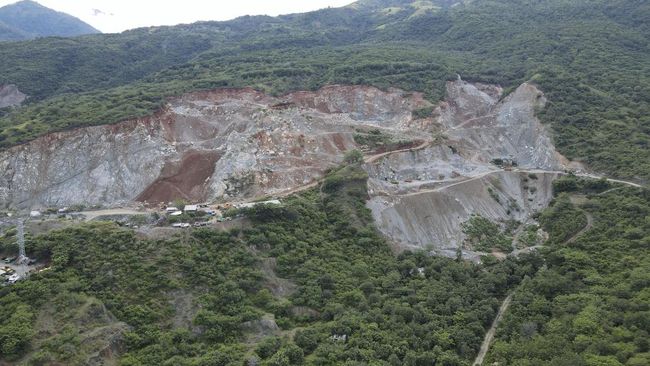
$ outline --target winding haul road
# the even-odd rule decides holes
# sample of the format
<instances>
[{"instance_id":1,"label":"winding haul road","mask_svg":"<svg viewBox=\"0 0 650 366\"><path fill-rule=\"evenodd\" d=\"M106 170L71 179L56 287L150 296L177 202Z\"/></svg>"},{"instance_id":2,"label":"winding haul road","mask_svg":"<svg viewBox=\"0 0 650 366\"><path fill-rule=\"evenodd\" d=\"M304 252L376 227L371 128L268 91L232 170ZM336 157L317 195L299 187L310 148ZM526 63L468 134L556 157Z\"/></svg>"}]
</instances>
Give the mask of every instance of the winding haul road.
<instances>
[{"instance_id":1,"label":"winding haul road","mask_svg":"<svg viewBox=\"0 0 650 366\"><path fill-rule=\"evenodd\" d=\"M481 366L489 350L499 324L503 318L509 307L516 289L506 297L502 303L496 316L491 326L485 335L479 352L472 366ZM449 183L435 189L423 190L401 194L401 196L411 196L433 192L439 192L455 186L464 184L494 174L507 171L503 169L497 169L459 179L451 179L440 183ZM115 215L135 215L148 213L152 211L140 211L126 208L122 209L118 209L120 208L82 212L87 222L102 216ZM433 145L433 141L425 141L415 147L385 152L364 157L364 163L369 164L373 163L381 159L398 153L421 150ZM276 197L285 197L317 187L324 180L321 178L306 184L275 194ZM556 171L533 169L512 169L511 172L532 173L555 173L561 175L569 175L564 171ZM586 226L566 241L568 242L574 241L579 236L590 229L593 224L593 217L587 213L588 222ZM637 188L644 188L640 184L624 180L605 178L608 182L621 184ZM577 173L576 176L594 179L603 179L604 177L592 174L584 173ZM527 248L516 251L516 255L536 249L542 246L534 246L536 247ZM254 201L258 198L249 201Z\"/></svg>"},{"instance_id":2,"label":"winding haul road","mask_svg":"<svg viewBox=\"0 0 650 366\"><path fill-rule=\"evenodd\" d=\"M512 301L513 296L516 291L516 289L505 298L500 307L496 317L490 328L486 333L479 352L472 366L481 366L489 350L495 335L496 330L504 315L507 311ZM588 212L584 212L587 218L587 222L585 226L565 241L564 245L574 242L575 240L593 227L594 220L593 216ZM512 253L509 255L517 255L530 250L543 247L543 245L538 245L538 246L526 248L519 250L517 254ZM635 183L628 182L617 180L610 180L613 182L625 184L635 187L642 187Z\"/></svg>"},{"instance_id":3,"label":"winding haul road","mask_svg":"<svg viewBox=\"0 0 650 366\"><path fill-rule=\"evenodd\" d=\"M477 180L490 175L506 171L505 169L496 169L489 171L480 173L473 176L468 176L461 178L455 178L438 182L445 185L432 189L420 190L413 192L403 193L394 195L401 196L414 196L434 192L439 192L455 186L460 185ZM414 147L390 151L372 155L364 156L364 164L371 164L381 159L398 153L418 151L433 145L435 141L427 140ZM122 209L112 209L82 212L86 216L86 221L90 221L98 217L112 215L134 215L147 213L149 211L139 211L126 208ZM282 198L314 188L318 186L325 178L320 178L309 183L277 193L263 196L273 196L277 198ZM558 171L535 169L512 169L511 172L532 173L553 173L561 175L569 175L564 171ZM637 188L643 188L643 186L633 182L616 179L606 178L607 182L618 183ZM594 179L602 179L604 177L593 174L583 173L577 173L576 176ZM255 202L263 197L255 197L245 202Z\"/></svg>"}]
</instances>

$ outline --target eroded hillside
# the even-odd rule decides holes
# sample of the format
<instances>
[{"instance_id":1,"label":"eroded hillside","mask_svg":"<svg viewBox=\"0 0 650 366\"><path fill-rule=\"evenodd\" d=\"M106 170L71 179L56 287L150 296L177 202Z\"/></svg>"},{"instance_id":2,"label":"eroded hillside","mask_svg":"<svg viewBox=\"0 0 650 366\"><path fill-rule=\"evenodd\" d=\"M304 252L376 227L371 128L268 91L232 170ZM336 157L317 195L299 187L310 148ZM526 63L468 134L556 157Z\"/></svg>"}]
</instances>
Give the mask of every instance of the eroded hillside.
<instances>
[{"instance_id":1,"label":"eroded hillside","mask_svg":"<svg viewBox=\"0 0 650 366\"><path fill-rule=\"evenodd\" d=\"M579 168L578 164L571 164L556 151L544 127L535 116L535 110L544 106L546 101L542 93L531 84L523 84L507 97L500 99L502 90L496 87L459 81L447 84L449 98L436 109L439 132L434 133L435 141L432 146L418 151L402 152L368 165L370 191L373 196L368 204L382 232L402 247L422 248L431 245L442 254L453 256L461 246L467 258L476 258L479 253L466 244L462 226L474 215L479 215L492 221L504 224L508 221L528 222L533 214L545 208L552 198L552 181L568 167Z\"/></svg>"},{"instance_id":2,"label":"eroded hillside","mask_svg":"<svg viewBox=\"0 0 650 366\"><path fill-rule=\"evenodd\" d=\"M165 202L178 198L193 201L222 200L240 200L286 191L319 178L326 169L340 163L345 152L358 146L353 137L369 128L384 130L405 140L414 141L429 138L430 120L412 120L411 111L428 105L420 93L408 94L398 90L383 91L369 87L332 86L313 92L299 92L277 98L249 89L229 89L189 94L170 101L164 110L151 117L123 122L115 125L85 128L47 135L32 142L0 153L0 198L2 205L23 208L78 204L95 205L118 205L132 201Z\"/></svg>"},{"instance_id":3,"label":"eroded hillside","mask_svg":"<svg viewBox=\"0 0 650 366\"><path fill-rule=\"evenodd\" d=\"M193 202L219 201L232 202L286 194L310 186L325 174L326 170L340 163L347 151L360 148L366 155L364 168L369 174L369 206L381 231L401 248L434 246L443 254L455 255L457 247L465 247L467 256L476 256L476 251L466 245L462 225L476 214L500 224L510 221L528 222L532 214L546 207L551 198L551 182L571 164L556 151L545 129L535 116L535 110L547 103L543 95L534 85L524 84L503 99L501 87L459 81L447 83L447 99L434 107L421 94L356 86L330 86L314 92L296 92L280 97L273 97L251 89L225 89L187 94L169 101L165 108L153 116L112 125L85 128L47 135L32 142L0 153L0 197L4 207L37 208L78 204L116 206L136 201L153 204L182 199Z\"/></svg>"},{"instance_id":4,"label":"eroded hillside","mask_svg":"<svg viewBox=\"0 0 650 366\"><path fill-rule=\"evenodd\" d=\"M22 104L25 100L28 97L23 93L14 85L0 85L0 108L4 108L18 106Z\"/></svg>"}]
</instances>

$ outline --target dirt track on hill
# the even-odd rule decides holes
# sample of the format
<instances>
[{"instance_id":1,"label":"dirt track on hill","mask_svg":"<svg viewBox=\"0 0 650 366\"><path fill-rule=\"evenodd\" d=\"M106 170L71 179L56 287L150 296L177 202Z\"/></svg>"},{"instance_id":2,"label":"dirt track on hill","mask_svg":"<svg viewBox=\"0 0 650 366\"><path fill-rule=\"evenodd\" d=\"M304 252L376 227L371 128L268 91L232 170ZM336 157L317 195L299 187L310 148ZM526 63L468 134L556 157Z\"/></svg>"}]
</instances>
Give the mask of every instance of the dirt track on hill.
<instances>
[{"instance_id":1,"label":"dirt track on hill","mask_svg":"<svg viewBox=\"0 0 650 366\"><path fill-rule=\"evenodd\" d=\"M479 352L472 366L478 366L482 365L484 359L488 352L499 324L510 305L516 289L502 302L496 318L485 336ZM594 220L593 216L591 213L584 211L587 218L587 224L579 231L564 242L564 245L574 242L579 237L589 230L593 228ZM509 254L512 255L518 255L527 251L543 247L543 245L533 247L525 248ZM619 181L619 183L631 183L629 182ZM637 184L632 183L628 185L635 186Z\"/></svg>"},{"instance_id":2,"label":"dirt track on hill","mask_svg":"<svg viewBox=\"0 0 650 366\"><path fill-rule=\"evenodd\" d=\"M479 353L474 361L473 366L477 366L482 365L483 361L489 350L489 348L494 337L496 332L496 330L505 313L508 309L512 301L513 294L509 294L504 300L500 307L496 317L486 335L480 349Z\"/></svg>"}]
</instances>

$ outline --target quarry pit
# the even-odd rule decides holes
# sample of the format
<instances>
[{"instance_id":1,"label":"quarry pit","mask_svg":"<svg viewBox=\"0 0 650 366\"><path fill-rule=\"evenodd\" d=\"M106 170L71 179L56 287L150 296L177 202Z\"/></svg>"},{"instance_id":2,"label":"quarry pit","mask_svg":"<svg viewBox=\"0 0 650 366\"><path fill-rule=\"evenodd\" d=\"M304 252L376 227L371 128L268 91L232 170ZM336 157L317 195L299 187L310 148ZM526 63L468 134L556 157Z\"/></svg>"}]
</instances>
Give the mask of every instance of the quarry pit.
<instances>
[{"instance_id":1,"label":"quarry pit","mask_svg":"<svg viewBox=\"0 0 650 366\"><path fill-rule=\"evenodd\" d=\"M499 224L511 220L528 223L533 215L547 206L552 197L552 181L569 169L581 169L557 153L546 130L535 116L535 111L545 106L546 98L534 85L525 82L506 97L499 86L465 82L460 80L447 82L447 99L432 105L422 94L393 89L383 90L366 86L328 86L316 91L302 91L276 97L251 89L223 89L192 93L170 99L164 108L150 117L50 134L0 153L0 207L28 210L75 205L118 207L138 202L148 205L157 205L179 199L191 202L244 202L263 197L279 196L313 187L328 169L341 163L346 152L355 149L364 151L370 198L367 204L375 219L378 229L399 249L430 248L443 255L456 255L460 247L469 260L481 254L465 247L462 226L472 215L480 215Z\"/></svg>"}]
</instances>

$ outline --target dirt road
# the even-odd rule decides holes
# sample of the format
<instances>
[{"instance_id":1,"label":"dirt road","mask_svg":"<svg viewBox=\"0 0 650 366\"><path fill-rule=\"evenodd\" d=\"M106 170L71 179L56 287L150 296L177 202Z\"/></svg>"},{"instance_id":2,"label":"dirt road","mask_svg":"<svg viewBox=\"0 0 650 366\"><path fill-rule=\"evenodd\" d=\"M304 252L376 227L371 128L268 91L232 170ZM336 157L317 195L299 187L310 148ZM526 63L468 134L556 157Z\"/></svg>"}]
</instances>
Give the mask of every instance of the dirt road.
<instances>
[{"instance_id":1,"label":"dirt road","mask_svg":"<svg viewBox=\"0 0 650 366\"><path fill-rule=\"evenodd\" d=\"M402 149L398 150L394 150L378 154L368 156L364 158L364 162L368 164L376 161L382 158L395 154L404 152L415 151L421 150L428 147L432 144L432 141L425 141L419 145L415 147Z\"/></svg>"},{"instance_id":2,"label":"dirt road","mask_svg":"<svg viewBox=\"0 0 650 366\"><path fill-rule=\"evenodd\" d=\"M440 187L432 189L421 190L404 194L401 196L415 196L421 194L435 192L439 192L455 186L460 185L477 180L490 175L506 171L503 169L496 169L490 171L481 173L474 176L466 177L468 179L456 178L447 180L450 184ZM512 169L511 172L530 173L540 174L549 173L553 173L561 175L565 175L569 174L563 171L558 171L535 169ZM623 184L634 187L641 188L644 186L631 182L613 179L606 179L607 181ZM603 177L587 174L579 174L578 176L596 179L600 179ZM441 183L445 183L445 181L441 181Z\"/></svg>"},{"instance_id":3,"label":"dirt road","mask_svg":"<svg viewBox=\"0 0 650 366\"><path fill-rule=\"evenodd\" d=\"M380 159L394 154L411 151L417 151L429 147L432 143L432 141L425 141L419 145L415 147L397 150L387 151L387 152L371 155L364 157L364 164L372 163ZM321 178L307 184L290 189L279 193L268 195L269 196L273 196L278 198L285 197L311 189L318 186L323 180L323 178ZM252 202L257 200L260 198L255 198L248 201Z\"/></svg>"},{"instance_id":4,"label":"dirt road","mask_svg":"<svg viewBox=\"0 0 650 366\"><path fill-rule=\"evenodd\" d=\"M643 188L644 186L643 185L628 181L616 179L606 178L606 181L613 183L618 183L638 188ZM585 173L578 173L580 174L576 174L576 176L581 177L596 179L601 179L604 177L593 174Z\"/></svg>"},{"instance_id":5,"label":"dirt road","mask_svg":"<svg viewBox=\"0 0 650 366\"><path fill-rule=\"evenodd\" d=\"M512 301L513 294L510 294L505 298L500 307L496 317L487 333L486 334L483 341L479 352L472 366L477 366L482 365L484 359L488 351L495 334L497 328L503 317L505 313L508 309Z\"/></svg>"},{"instance_id":6,"label":"dirt road","mask_svg":"<svg viewBox=\"0 0 650 366\"><path fill-rule=\"evenodd\" d=\"M505 171L502 169L497 169L490 171L481 173L471 177L449 179L448 181L441 181L441 183L450 183L434 189L424 190L403 194L406 196L412 196L432 192L437 192L482 178L486 176ZM87 222L102 216L119 215L137 215L149 213L149 211L141 211L125 208L127 209L112 209L83 212ZM406 152L422 150L432 145L434 141L428 140L415 147L389 151L364 157L364 163L370 164L391 155ZM324 179L320 178L311 182L270 196L274 196L279 198L285 197L311 189L318 186ZM537 169L524 170L520 169L513 169L512 172L535 173L554 173L565 175L568 173L562 171L549 171ZM636 183L614 179L606 179L610 182L619 183L634 187L644 187ZM597 175L584 173L575 175L594 179L600 179L603 177ZM254 202L263 197L255 197L245 202Z\"/></svg>"},{"instance_id":7,"label":"dirt road","mask_svg":"<svg viewBox=\"0 0 650 366\"><path fill-rule=\"evenodd\" d=\"M503 302L495 319L491 327L486 334L478 354L472 366L477 366L481 365L489 349L499 323L510 305L516 288ZM588 212L584 212L587 217L587 224L578 232L564 242L565 245L575 241L580 236L589 230L593 227L594 219L592 214ZM523 253L538 249L543 247L543 244L514 251L508 255L516 256Z\"/></svg>"},{"instance_id":8,"label":"dirt road","mask_svg":"<svg viewBox=\"0 0 650 366\"><path fill-rule=\"evenodd\" d=\"M86 211L81 213L85 216L85 221L91 221L96 218L104 216L123 215L142 215L150 213L149 211L140 211L132 209L105 209L107 210Z\"/></svg>"},{"instance_id":9,"label":"dirt road","mask_svg":"<svg viewBox=\"0 0 650 366\"><path fill-rule=\"evenodd\" d=\"M565 241L565 245L574 242L579 236L583 235L586 231L590 230L593 226L594 219L592 214L588 212L584 212L587 218L587 224L579 231L572 236L567 240Z\"/></svg>"}]
</instances>

